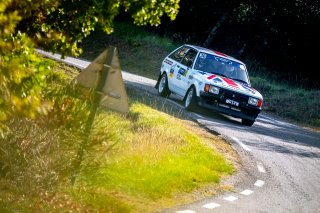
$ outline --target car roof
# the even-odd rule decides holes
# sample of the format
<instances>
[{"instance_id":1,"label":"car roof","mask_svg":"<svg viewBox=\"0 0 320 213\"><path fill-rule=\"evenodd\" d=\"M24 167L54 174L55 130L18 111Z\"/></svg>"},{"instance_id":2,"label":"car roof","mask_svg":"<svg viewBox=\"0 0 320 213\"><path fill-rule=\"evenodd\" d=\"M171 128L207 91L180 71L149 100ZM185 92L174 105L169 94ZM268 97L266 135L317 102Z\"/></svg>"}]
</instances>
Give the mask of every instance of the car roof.
<instances>
[{"instance_id":1,"label":"car roof","mask_svg":"<svg viewBox=\"0 0 320 213\"><path fill-rule=\"evenodd\" d=\"M223 53L216 51L210 49L195 45L187 44L183 45L184 46L188 46L193 48L199 51L207 53L217 55L215 56L223 57L227 59L231 59L232 60L238 62L242 64L243 64L245 63L233 57Z\"/></svg>"}]
</instances>

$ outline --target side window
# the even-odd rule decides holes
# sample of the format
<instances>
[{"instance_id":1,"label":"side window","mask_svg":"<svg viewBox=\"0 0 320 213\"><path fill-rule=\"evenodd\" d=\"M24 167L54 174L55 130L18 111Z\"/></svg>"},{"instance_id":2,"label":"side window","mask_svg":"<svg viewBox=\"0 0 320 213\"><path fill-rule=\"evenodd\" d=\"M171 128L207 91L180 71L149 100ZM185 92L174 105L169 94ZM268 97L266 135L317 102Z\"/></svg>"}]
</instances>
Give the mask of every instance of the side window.
<instances>
[{"instance_id":1,"label":"side window","mask_svg":"<svg viewBox=\"0 0 320 213\"><path fill-rule=\"evenodd\" d=\"M197 51L193 49L190 49L183 59L181 63L186 66L190 68L191 68L197 54Z\"/></svg>"},{"instance_id":2,"label":"side window","mask_svg":"<svg viewBox=\"0 0 320 213\"><path fill-rule=\"evenodd\" d=\"M170 58L179 62L180 62L183 57L184 57L186 53L189 48L185 47L182 47L180 48L176 51L170 55L169 54L169 58Z\"/></svg>"}]
</instances>

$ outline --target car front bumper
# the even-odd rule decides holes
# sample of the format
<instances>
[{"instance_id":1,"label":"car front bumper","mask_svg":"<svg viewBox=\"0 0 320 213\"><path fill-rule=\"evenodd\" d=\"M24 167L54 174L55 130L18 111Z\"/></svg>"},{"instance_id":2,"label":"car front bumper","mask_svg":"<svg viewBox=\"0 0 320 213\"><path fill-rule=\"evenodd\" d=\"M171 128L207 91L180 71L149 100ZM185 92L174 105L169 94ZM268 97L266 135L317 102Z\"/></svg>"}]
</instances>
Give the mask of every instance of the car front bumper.
<instances>
[{"instance_id":1,"label":"car front bumper","mask_svg":"<svg viewBox=\"0 0 320 213\"><path fill-rule=\"evenodd\" d=\"M221 113L234 117L244 119L250 120L254 121L258 115L261 111L262 110L258 107L251 106L247 104L247 102L236 100L239 102L239 106L234 106L226 103L226 99L222 96L210 94L209 93L201 92L199 97L198 98L198 105L205 108L214 110Z\"/></svg>"}]
</instances>

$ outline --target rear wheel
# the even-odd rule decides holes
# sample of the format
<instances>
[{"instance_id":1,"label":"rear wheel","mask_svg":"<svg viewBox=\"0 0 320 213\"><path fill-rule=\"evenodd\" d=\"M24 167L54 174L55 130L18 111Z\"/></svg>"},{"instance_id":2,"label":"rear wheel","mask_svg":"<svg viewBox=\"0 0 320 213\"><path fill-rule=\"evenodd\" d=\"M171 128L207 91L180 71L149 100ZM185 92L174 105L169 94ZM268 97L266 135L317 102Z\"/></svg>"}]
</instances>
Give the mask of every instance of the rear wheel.
<instances>
[{"instance_id":1,"label":"rear wheel","mask_svg":"<svg viewBox=\"0 0 320 213\"><path fill-rule=\"evenodd\" d=\"M248 126L252 126L254 124L255 120L242 119L242 124Z\"/></svg>"},{"instance_id":2,"label":"rear wheel","mask_svg":"<svg viewBox=\"0 0 320 213\"><path fill-rule=\"evenodd\" d=\"M160 96L164 97L168 97L171 93L171 91L169 89L168 85L168 81L166 73L163 73L160 79L158 88L158 92Z\"/></svg>"},{"instance_id":3,"label":"rear wheel","mask_svg":"<svg viewBox=\"0 0 320 213\"><path fill-rule=\"evenodd\" d=\"M184 100L184 105L186 110L191 111L195 111L197 107L196 92L195 87L193 86L188 89L190 90L188 90Z\"/></svg>"}]
</instances>

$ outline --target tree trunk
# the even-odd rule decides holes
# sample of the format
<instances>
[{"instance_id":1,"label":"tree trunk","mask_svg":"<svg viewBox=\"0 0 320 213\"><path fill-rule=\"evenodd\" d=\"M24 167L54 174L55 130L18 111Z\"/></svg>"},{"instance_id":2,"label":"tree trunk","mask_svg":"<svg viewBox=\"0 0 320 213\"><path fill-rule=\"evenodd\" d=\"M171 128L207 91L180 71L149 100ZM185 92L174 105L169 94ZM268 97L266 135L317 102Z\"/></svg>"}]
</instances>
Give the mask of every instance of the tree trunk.
<instances>
[{"instance_id":1,"label":"tree trunk","mask_svg":"<svg viewBox=\"0 0 320 213\"><path fill-rule=\"evenodd\" d=\"M242 56L243 52L244 52L248 42L247 40L243 45L242 48L238 51L237 56L238 57Z\"/></svg>"},{"instance_id":2,"label":"tree trunk","mask_svg":"<svg viewBox=\"0 0 320 213\"><path fill-rule=\"evenodd\" d=\"M228 15L229 15L229 11L228 11L224 13L223 14L219 20L217 22L210 32L206 40L203 44L204 47L209 47L212 42L212 41L214 37L217 33L218 29L220 28L222 23L226 20Z\"/></svg>"}]
</instances>

